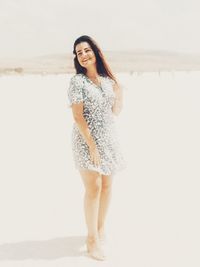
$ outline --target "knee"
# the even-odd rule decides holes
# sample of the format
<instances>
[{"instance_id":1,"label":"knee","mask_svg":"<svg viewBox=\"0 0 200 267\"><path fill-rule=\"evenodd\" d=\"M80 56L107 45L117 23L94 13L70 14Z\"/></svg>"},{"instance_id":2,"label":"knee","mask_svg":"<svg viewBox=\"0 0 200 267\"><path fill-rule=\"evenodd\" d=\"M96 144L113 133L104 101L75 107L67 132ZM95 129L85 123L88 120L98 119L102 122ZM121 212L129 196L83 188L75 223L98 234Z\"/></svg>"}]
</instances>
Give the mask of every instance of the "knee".
<instances>
[{"instance_id":1,"label":"knee","mask_svg":"<svg viewBox=\"0 0 200 267\"><path fill-rule=\"evenodd\" d=\"M111 182L104 182L106 183L102 183L102 187L101 191L104 193L110 193L111 192L111 188L112 188Z\"/></svg>"},{"instance_id":2,"label":"knee","mask_svg":"<svg viewBox=\"0 0 200 267\"><path fill-rule=\"evenodd\" d=\"M86 193L88 197L94 199L98 197L101 191L101 183L100 179L97 179L89 185L86 189Z\"/></svg>"}]
</instances>

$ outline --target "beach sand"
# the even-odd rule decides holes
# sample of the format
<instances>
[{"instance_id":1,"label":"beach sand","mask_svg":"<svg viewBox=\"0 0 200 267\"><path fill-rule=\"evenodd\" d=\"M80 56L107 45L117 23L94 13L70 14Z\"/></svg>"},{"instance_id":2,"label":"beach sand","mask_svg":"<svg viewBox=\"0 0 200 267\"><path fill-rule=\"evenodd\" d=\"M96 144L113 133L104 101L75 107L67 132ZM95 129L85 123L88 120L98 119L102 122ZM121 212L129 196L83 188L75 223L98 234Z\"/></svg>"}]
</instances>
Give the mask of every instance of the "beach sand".
<instances>
[{"instance_id":1,"label":"beach sand","mask_svg":"<svg viewBox=\"0 0 200 267\"><path fill-rule=\"evenodd\" d=\"M199 187L200 169L200 128L199 124L200 112L200 77L199 72L167 72L157 73L129 74L123 73L117 75L124 89L124 108L117 121L120 142L127 162L127 168L114 177L113 194L107 221L108 249L108 260L100 263L85 256L84 244L86 231L83 209L83 200L84 190L81 179L74 167L70 143L72 124L71 110L67 106L67 88L71 75L51 75L47 76L33 75L0 77L0 119L1 123L0 140L0 209L1 213L0 224L0 267L59 266L101 266L116 267L120 266L155 267L200 267L199 255L200 247Z\"/></svg>"}]
</instances>

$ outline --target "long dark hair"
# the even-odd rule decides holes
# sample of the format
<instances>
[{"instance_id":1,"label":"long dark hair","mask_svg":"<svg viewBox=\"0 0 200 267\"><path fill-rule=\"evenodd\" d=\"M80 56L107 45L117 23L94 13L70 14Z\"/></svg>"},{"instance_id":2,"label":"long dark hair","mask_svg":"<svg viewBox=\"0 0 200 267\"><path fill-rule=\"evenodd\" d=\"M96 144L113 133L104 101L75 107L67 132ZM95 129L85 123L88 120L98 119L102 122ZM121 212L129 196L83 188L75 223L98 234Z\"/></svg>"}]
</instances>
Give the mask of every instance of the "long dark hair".
<instances>
[{"instance_id":1,"label":"long dark hair","mask_svg":"<svg viewBox=\"0 0 200 267\"><path fill-rule=\"evenodd\" d=\"M74 66L76 70L76 73L79 74L81 73L86 74L87 69L81 66L78 61L76 51L75 49L78 44L82 42L87 42L90 46L94 53L96 58L96 65L98 74L105 77L109 77L115 81L117 84L117 81L110 68L107 63L103 54L97 43L90 37L86 35L82 35L84 36L81 36L75 40L73 48L73 54L75 55L74 60Z\"/></svg>"}]
</instances>

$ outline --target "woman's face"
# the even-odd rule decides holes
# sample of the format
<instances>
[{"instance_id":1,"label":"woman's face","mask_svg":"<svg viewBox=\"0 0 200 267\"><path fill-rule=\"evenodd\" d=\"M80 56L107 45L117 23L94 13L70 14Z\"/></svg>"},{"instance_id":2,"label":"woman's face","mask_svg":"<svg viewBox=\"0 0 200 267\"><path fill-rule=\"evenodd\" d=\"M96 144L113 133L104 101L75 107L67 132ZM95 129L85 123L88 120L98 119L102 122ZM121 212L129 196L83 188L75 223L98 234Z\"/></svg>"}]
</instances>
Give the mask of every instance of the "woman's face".
<instances>
[{"instance_id":1,"label":"woman's face","mask_svg":"<svg viewBox=\"0 0 200 267\"><path fill-rule=\"evenodd\" d=\"M82 42L78 44L75 49L77 56L78 61L81 66L87 68L92 65L96 64L96 58L94 53L92 49L88 43L86 42Z\"/></svg>"}]
</instances>

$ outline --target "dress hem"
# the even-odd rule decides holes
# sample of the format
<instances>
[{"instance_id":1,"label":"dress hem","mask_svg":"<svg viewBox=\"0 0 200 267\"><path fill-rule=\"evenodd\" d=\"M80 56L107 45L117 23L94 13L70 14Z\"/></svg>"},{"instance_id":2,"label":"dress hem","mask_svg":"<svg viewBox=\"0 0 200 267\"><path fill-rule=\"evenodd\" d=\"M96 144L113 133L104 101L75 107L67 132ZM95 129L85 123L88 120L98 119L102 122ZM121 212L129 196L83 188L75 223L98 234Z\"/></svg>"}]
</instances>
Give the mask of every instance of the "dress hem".
<instances>
[{"instance_id":1,"label":"dress hem","mask_svg":"<svg viewBox=\"0 0 200 267\"><path fill-rule=\"evenodd\" d=\"M107 173L100 170L97 170L93 168L89 168L77 167L78 166L74 167L77 169L75 170L85 170L97 172L102 175L108 176L112 176L121 171L125 169L125 167L120 168L116 170L111 171L113 172Z\"/></svg>"}]
</instances>

